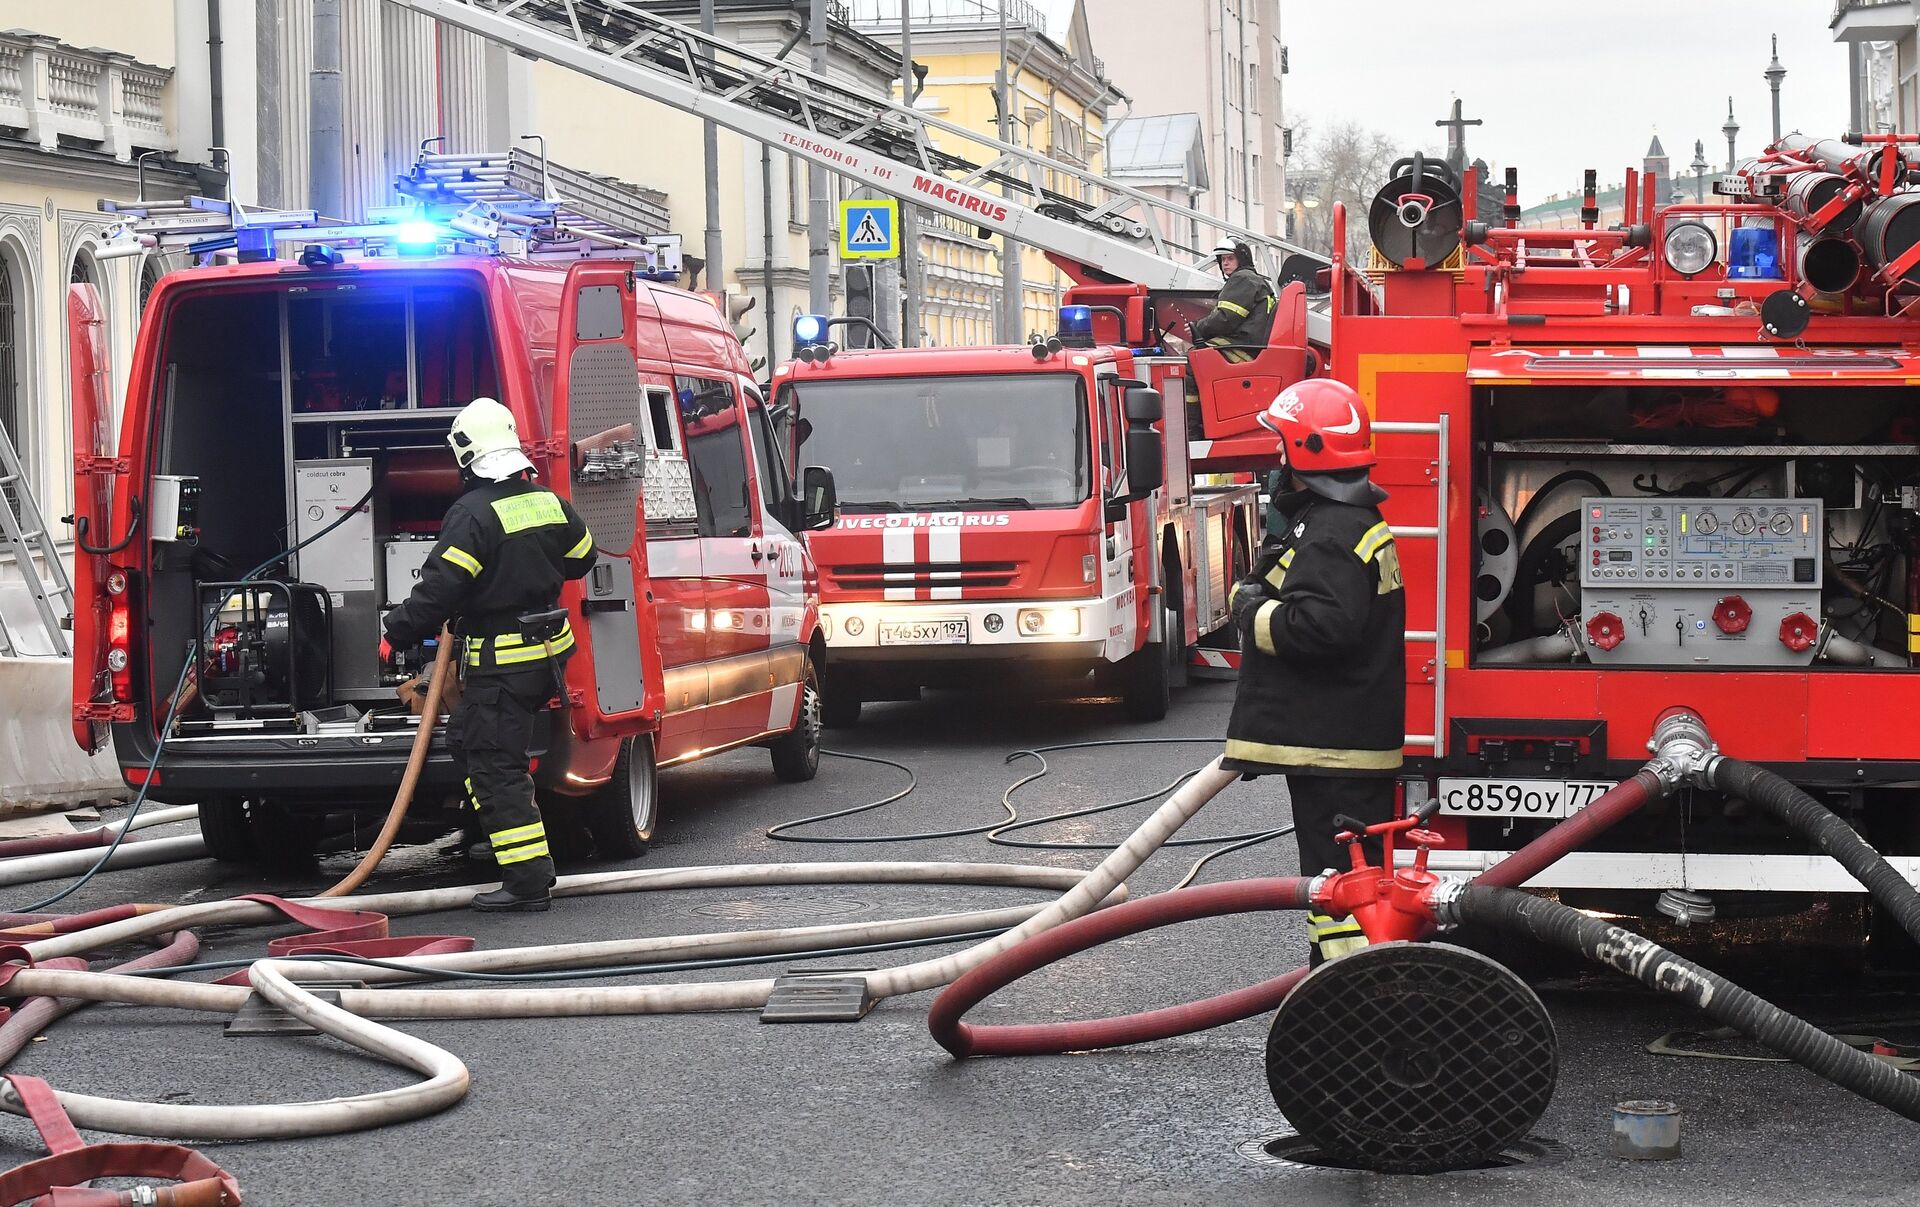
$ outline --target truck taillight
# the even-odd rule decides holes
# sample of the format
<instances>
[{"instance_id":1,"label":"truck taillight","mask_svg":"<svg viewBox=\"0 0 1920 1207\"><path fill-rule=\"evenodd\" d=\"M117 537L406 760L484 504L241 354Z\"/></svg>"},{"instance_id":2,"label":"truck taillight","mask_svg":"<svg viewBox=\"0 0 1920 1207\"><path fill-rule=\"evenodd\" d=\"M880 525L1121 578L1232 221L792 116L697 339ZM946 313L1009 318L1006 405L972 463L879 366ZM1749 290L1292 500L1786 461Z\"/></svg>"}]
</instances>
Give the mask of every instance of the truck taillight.
<instances>
[{"instance_id":1,"label":"truck taillight","mask_svg":"<svg viewBox=\"0 0 1920 1207\"><path fill-rule=\"evenodd\" d=\"M130 612L124 596L125 587L123 574L121 591L114 594L108 621L108 641L107 664L111 676L113 699L117 702L133 702L130 648L130 635L131 625Z\"/></svg>"},{"instance_id":2,"label":"truck taillight","mask_svg":"<svg viewBox=\"0 0 1920 1207\"><path fill-rule=\"evenodd\" d=\"M105 586L108 593L116 597L123 596L126 592L129 580L125 570L115 569L108 573L105 580Z\"/></svg>"}]
</instances>

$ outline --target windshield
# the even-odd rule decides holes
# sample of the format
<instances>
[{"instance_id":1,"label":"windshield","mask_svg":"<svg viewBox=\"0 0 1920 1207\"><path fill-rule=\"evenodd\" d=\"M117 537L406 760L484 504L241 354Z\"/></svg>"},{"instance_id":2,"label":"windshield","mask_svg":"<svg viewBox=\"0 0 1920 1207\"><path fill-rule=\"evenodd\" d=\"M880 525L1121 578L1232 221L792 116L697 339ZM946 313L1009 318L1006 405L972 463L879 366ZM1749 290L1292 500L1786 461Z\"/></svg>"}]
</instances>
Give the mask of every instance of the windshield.
<instances>
[{"instance_id":1,"label":"windshield","mask_svg":"<svg viewBox=\"0 0 1920 1207\"><path fill-rule=\"evenodd\" d=\"M1059 373L810 381L799 386L799 412L809 432L802 447L802 462L832 469L842 510L853 513L978 507L1055 508L1080 504L1089 494L1089 442L1085 403L1079 376Z\"/></svg>"}]
</instances>

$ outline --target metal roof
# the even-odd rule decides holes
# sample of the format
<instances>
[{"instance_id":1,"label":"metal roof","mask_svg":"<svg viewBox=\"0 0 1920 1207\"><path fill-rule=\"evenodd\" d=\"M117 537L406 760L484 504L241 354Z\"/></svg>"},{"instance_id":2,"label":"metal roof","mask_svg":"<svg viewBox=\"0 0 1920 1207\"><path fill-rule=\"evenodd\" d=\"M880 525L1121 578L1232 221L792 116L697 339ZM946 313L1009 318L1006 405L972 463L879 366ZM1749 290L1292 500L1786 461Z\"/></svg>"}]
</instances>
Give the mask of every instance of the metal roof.
<instances>
[{"instance_id":1,"label":"metal roof","mask_svg":"<svg viewBox=\"0 0 1920 1207\"><path fill-rule=\"evenodd\" d=\"M1210 186L1200 115L1188 112L1126 118L1114 124L1108 133L1107 156L1108 169L1114 176L1177 176L1194 187L1204 189Z\"/></svg>"}]
</instances>

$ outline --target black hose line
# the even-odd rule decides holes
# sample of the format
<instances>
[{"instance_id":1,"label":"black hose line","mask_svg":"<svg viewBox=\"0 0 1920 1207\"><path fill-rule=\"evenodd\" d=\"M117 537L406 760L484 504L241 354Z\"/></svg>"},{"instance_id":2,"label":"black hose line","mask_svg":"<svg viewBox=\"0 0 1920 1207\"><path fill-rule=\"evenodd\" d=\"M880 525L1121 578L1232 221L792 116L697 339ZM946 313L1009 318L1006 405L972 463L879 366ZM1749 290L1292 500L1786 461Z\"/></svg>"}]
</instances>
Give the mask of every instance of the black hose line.
<instances>
[{"instance_id":1,"label":"black hose line","mask_svg":"<svg viewBox=\"0 0 1920 1207\"><path fill-rule=\"evenodd\" d=\"M1779 775L1737 759L1721 758L1708 768L1708 782L1721 791L1744 800L1818 846L1866 888L1873 901L1895 919L1907 934L1920 943L1920 892L1844 820Z\"/></svg>"},{"instance_id":2,"label":"black hose line","mask_svg":"<svg viewBox=\"0 0 1920 1207\"><path fill-rule=\"evenodd\" d=\"M990 822L942 830L901 833L830 836L795 833L799 828L873 811L902 800L918 788L917 775L909 765L884 757L822 749L821 755L895 768L907 775L907 786L868 803L779 823L765 831L765 837L778 841L818 844L865 844L934 840L982 835L993 845L1025 849L1075 851L1111 851L1120 843L1014 839L1005 835L1057 822L1108 812L1165 798L1198 772L1190 770L1154 790L1122 799L1031 818L1022 818L1012 798L1019 790L1051 773L1045 754L1069 750L1158 745L1220 745L1218 737L1113 739L1075 742L1018 750L1006 755L1006 763L1029 757L1039 762L1039 769L1008 786L998 801L1005 816ZM1290 824L1266 830L1217 836L1171 839L1167 847L1226 845L1197 861L1174 888L1189 887L1209 861L1292 833L1294 827Z\"/></svg>"},{"instance_id":3,"label":"black hose line","mask_svg":"<svg viewBox=\"0 0 1920 1207\"><path fill-rule=\"evenodd\" d=\"M1468 885L1455 905L1462 923L1519 933L1613 968L1652 988L1678 997L1831 1082L1916 1121L1920 1121L1920 1079L1913 1078L1644 937L1555 902L1519 890Z\"/></svg>"}]
</instances>

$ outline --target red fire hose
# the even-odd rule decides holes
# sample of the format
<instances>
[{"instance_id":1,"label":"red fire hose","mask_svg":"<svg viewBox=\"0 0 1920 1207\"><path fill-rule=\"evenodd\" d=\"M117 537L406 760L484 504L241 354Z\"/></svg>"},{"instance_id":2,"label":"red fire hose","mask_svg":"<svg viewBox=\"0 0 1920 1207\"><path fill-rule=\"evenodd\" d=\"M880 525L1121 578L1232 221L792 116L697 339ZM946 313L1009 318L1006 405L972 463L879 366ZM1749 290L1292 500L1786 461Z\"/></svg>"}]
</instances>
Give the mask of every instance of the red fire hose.
<instances>
[{"instance_id":1,"label":"red fire hose","mask_svg":"<svg viewBox=\"0 0 1920 1207\"><path fill-rule=\"evenodd\" d=\"M929 1009L929 1029L935 1041L955 1056L1036 1055L1133 1045L1206 1030L1276 1009L1309 969L1297 968L1256 985L1190 1003L1111 1018L1025 1025L980 1025L960 1021L967 1010L1006 985L1059 959L1111 939L1197 918L1264 909L1305 908L1305 879L1293 878L1240 881L1174 891L1132 900L1044 932L982 964L947 987ZM1598 836L1667 790L1655 772L1644 768L1575 814L1475 878L1474 883L1494 887L1518 887L1564 855Z\"/></svg>"}]
</instances>

